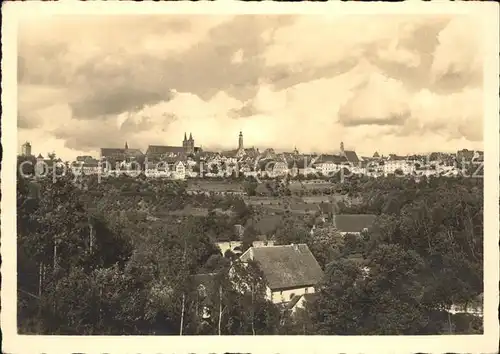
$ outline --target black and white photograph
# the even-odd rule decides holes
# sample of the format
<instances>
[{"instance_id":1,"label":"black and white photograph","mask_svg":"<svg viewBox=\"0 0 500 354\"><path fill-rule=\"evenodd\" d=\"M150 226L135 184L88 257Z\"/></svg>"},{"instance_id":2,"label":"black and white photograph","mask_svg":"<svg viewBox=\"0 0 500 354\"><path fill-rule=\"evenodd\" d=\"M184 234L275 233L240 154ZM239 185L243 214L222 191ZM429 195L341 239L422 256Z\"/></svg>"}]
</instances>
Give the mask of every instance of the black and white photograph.
<instances>
[{"instance_id":1,"label":"black and white photograph","mask_svg":"<svg viewBox=\"0 0 500 354\"><path fill-rule=\"evenodd\" d=\"M342 350L365 352L395 350L393 339L417 338L404 352L433 351L425 343L426 337L445 351L495 353L498 349L499 134L498 97L498 5L485 3L421 5L397 4L309 7L262 4L258 6L197 4L176 13L174 5L161 7L105 3L99 6L34 6L29 15L23 15L24 6L12 6L5 20L14 31L12 49L3 47L3 91L10 90L9 100L2 92L4 162L2 168L2 332L7 333L5 353L49 352L61 337L69 352L81 352L70 340L110 339L112 343L98 352L143 352L140 345L152 337L164 340L161 349L148 344L148 351L161 352L169 342L189 353L190 345L225 352L225 340L241 352L338 352L334 338L342 338ZM45 346L22 348L38 338L49 338ZM126 335L137 339L137 347L119 343ZM380 348L370 347L368 340L376 340Z\"/></svg>"}]
</instances>

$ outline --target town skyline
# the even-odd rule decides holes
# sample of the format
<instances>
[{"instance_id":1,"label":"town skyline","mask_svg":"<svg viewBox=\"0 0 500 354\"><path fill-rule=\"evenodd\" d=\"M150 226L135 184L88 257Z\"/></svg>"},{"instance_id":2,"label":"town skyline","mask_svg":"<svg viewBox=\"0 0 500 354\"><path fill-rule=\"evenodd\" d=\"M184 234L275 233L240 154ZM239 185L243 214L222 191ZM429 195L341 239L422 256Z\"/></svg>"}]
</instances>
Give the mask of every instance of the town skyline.
<instances>
[{"instance_id":1,"label":"town skyline","mask_svg":"<svg viewBox=\"0 0 500 354\"><path fill-rule=\"evenodd\" d=\"M482 57L480 38L472 29L476 24L472 17L447 15L404 16L388 15L368 20L362 16L340 16L336 19L305 16L147 16L124 18L95 18L68 16L63 20L36 19L20 26L18 64L18 147L26 140L32 143L35 151L45 154L54 151L62 158L70 160L80 155L97 155L100 147L122 147L126 141L129 146L145 150L148 145L179 145L185 132L192 132L198 145L209 152L236 148L239 130L245 133L245 146L290 151L335 153L341 140L360 155L371 156L374 152L403 155L435 152L452 152L462 149L483 150ZM139 28L132 38L123 29L132 25ZM314 40L301 34L315 33ZM77 44L72 40L75 36L83 39ZM140 45L130 47L131 40Z\"/></svg>"},{"instance_id":2,"label":"town skyline","mask_svg":"<svg viewBox=\"0 0 500 354\"><path fill-rule=\"evenodd\" d=\"M90 156L94 158L99 158L102 154L100 150L108 148L115 149L138 149L146 156L148 148L154 146L165 146L174 147L181 144L152 144L142 147L134 146L127 141L121 146L111 146L101 147L100 149L87 154L80 155L69 158L65 158L65 156L61 156L54 150L50 150L45 152L37 150L30 141L25 141L18 147L18 155L24 155L23 146L28 143L30 146L31 155L36 156L41 155L46 158L48 154L54 154L59 158L66 161L74 160L82 156ZM384 151L375 150L371 153L360 153L346 143L345 149L357 152L360 157L372 157L375 153L380 156L387 156L394 155L398 156L425 155L436 153L456 154L459 150L479 151L484 152L483 146L479 146L479 148L457 147L457 149L441 150L434 150L424 151L402 154L398 154L391 151L384 152ZM339 146L345 142L340 141L338 147L325 151L299 151L295 145L292 149L276 149L270 146L263 147L246 144L242 146L247 149L250 148L263 152L270 148L278 154L287 153L293 153L297 150L299 154L325 155L338 155L343 154ZM223 153L233 151L238 149L238 142L232 146L224 146L211 149L210 147L196 146L201 151L213 153ZM189 133L191 139L195 134Z\"/></svg>"}]
</instances>

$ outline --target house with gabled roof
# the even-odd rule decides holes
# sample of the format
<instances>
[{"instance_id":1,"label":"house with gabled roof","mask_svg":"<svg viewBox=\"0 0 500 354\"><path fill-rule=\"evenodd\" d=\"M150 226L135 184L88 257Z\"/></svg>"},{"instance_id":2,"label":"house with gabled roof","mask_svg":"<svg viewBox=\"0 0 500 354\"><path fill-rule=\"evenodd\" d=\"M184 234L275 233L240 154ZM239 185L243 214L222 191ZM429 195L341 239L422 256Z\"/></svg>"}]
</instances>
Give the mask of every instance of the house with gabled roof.
<instances>
[{"instance_id":1,"label":"house with gabled roof","mask_svg":"<svg viewBox=\"0 0 500 354\"><path fill-rule=\"evenodd\" d=\"M184 147L180 146L176 146L156 145L149 145L146 151L146 156L150 159L160 159L163 157L183 154L185 150Z\"/></svg>"},{"instance_id":2,"label":"house with gabled roof","mask_svg":"<svg viewBox=\"0 0 500 354\"><path fill-rule=\"evenodd\" d=\"M345 157L351 166L358 166L360 162L360 160L355 151L351 150L346 150L345 151L343 142L341 142L340 145L340 155Z\"/></svg>"},{"instance_id":3,"label":"house with gabled roof","mask_svg":"<svg viewBox=\"0 0 500 354\"><path fill-rule=\"evenodd\" d=\"M244 262L256 262L263 273L266 284L266 298L276 304L282 304L290 302L296 295L302 295L315 292L315 288L321 280L323 276L323 271L309 248L306 244L294 244L290 245L286 245L262 247L251 247L239 257L240 261Z\"/></svg>"},{"instance_id":4,"label":"house with gabled roof","mask_svg":"<svg viewBox=\"0 0 500 354\"><path fill-rule=\"evenodd\" d=\"M341 155L321 155L315 160L314 164L315 168L325 176L329 176L335 173L341 169L341 166L350 164L348 160L345 156Z\"/></svg>"},{"instance_id":5,"label":"house with gabled roof","mask_svg":"<svg viewBox=\"0 0 500 354\"><path fill-rule=\"evenodd\" d=\"M128 143L125 143L125 148L100 148L100 159L110 162L112 165L113 163L117 164L128 161L132 161L136 160L144 155L140 149L130 148L128 147Z\"/></svg>"},{"instance_id":6,"label":"house with gabled roof","mask_svg":"<svg viewBox=\"0 0 500 354\"><path fill-rule=\"evenodd\" d=\"M176 179L185 179L186 175L186 165L181 160L177 160L172 164L173 176Z\"/></svg>"}]
</instances>

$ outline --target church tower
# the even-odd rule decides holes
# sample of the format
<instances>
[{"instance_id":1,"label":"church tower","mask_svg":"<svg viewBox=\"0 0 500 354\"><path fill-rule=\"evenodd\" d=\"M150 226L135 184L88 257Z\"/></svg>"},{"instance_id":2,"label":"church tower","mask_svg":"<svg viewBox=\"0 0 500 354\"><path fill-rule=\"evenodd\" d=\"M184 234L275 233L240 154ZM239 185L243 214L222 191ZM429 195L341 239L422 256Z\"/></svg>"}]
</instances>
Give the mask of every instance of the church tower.
<instances>
[{"instance_id":1,"label":"church tower","mask_svg":"<svg viewBox=\"0 0 500 354\"><path fill-rule=\"evenodd\" d=\"M344 151L344 144L342 141L340 144L340 151L343 155Z\"/></svg>"},{"instance_id":2,"label":"church tower","mask_svg":"<svg viewBox=\"0 0 500 354\"><path fill-rule=\"evenodd\" d=\"M184 139L182 144L184 152L187 152L187 136L185 131L184 138Z\"/></svg>"},{"instance_id":3,"label":"church tower","mask_svg":"<svg viewBox=\"0 0 500 354\"><path fill-rule=\"evenodd\" d=\"M189 154L193 154L194 152L194 140L192 136L192 134L191 132L189 137L188 144L188 152Z\"/></svg>"},{"instance_id":4,"label":"church tower","mask_svg":"<svg viewBox=\"0 0 500 354\"><path fill-rule=\"evenodd\" d=\"M241 131L240 132L239 137L238 150L242 150L243 148L243 135Z\"/></svg>"},{"instance_id":5,"label":"church tower","mask_svg":"<svg viewBox=\"0 0 500 354\"><path fill-rule=\"evenodd\" d=\"M125 150L128 150L128 144L126 141L125 146Z\"/></svg>"},{"instance_id":6,"label":"church tower","mask_svg":"<svg viewBox=\"0 0 500 354\"><path fill-rule=\"evenodd\" d=\"M22 155L25 156L31 156L31 144L29 142L25 142L22 146Z\"/></svg>"}]
</instances>

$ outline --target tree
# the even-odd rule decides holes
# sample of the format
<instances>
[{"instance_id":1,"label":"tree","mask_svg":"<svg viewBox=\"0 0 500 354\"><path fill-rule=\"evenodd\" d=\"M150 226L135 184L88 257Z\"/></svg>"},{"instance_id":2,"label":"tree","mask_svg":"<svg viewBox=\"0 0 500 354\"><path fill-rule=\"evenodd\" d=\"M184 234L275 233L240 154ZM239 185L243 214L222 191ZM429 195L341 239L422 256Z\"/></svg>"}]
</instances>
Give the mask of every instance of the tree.
<instances>
[{"instance_id":1,"label":"tree","mask_svg":"<svg viewBox=\"0 0 500 354\"><path fill-rule=\"evenodd\" d=\"M258 183L253 177L249 177L243 184L243 188L245 192L248 196L254 196L256 195L256 191L258 184Z\"/></svg>"},{"instance_id":2,"label":"tree","mask_svg":"<svg viewBox=\"0 0 500 354\"><path fill-rule=\"evenodd\" d=\"M217 164L213 164L210 169L210 172L213 174L217 175L219 173L220 169L218 165Z\"/></svg>"},{"instance_id":3,"label":"tree","mask_svg":"<svg viewBox=\"0 0 500 354\"><path fill-rule=\"evenodd\" d=\"M252 224L251 226L246 227L243 235L242 242L242 253L252 246L253 242L256 241L257 237L257 232Z\"/></svg>"},{"instance_id":4,"label":"tree","mask_svg":"<svg viewBox=\"0 0 500 354\"><path fill-rule=\"evenodd\" d=\"M327 266L324 283L320 286L319 297L312 311L316 319L319 333L324 334L423 334L427 333L426 309L420 305L423 288L418 279L419 272L423 266L423 260L414 252L406 251L396 246L381 245L372 254L368 262L368 271L364 270L357 264L351 261L345 260L334 261Z\"/></svg>"},{"instance_id":5,"label":"tree","mask_svg":"<svg viewBox=\"0 0 500 354\"><path fill-rule=\"evenodd\" d=\"M313 234L308 237L307 243L311 251L320 265L324 268L327 264L340 257L344 242L342 236L335 230L332 228L326 227L324 228L316 228Z\"/></svg>"},{"instance_id":6,"label":"tree","mask_svg":"<svg viewBox=\"0 0 500 354\"><path fill-rule=\"evenodd\" d=\"M323 281L319 287L318 297L314 304L310 309L312 318L316 324L315 332L318 334L331 335L359 334L360 329L363 325L363 320L365 309L368 305L362 301L362 288L359 284L361 277L361 272L357 265L349 261L343 260L339 260L329 264L325 271L325 276Z\"/></svg>"},{"instance_id":7,"label":"tree","mask_svg":"<svg viewBox=\"0 0 500 354\"><path fill-rule=\"evenodd\" d=\"M285 245L293 243L296 244L305 243L309 240L310 230L302 219L298 219L290 216L284 219L282 223L277 229L274 237L277 244Z\"/></svg>"}]
</instances>

